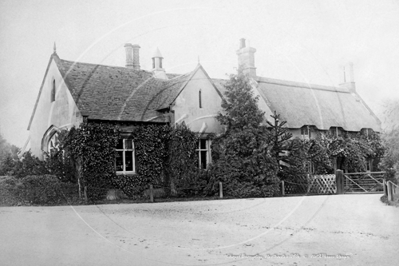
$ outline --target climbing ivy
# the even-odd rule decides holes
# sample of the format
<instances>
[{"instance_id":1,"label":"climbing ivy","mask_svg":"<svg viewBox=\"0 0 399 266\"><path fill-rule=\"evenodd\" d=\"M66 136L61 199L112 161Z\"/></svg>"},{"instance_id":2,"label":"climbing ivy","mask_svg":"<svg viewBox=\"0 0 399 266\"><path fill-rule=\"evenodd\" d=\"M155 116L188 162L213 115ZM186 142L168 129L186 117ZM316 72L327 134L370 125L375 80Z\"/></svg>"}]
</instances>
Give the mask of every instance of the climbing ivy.
<instances>
[{"instance_id":1,"label":"climbing ivy","mask_svg":"<svg viewBox=\"0 0 399 266\"><path fill-rule=\"evenodd\" d=\"M106 123L86 122L81 124L78 128L73 127L65 138L63 146L66 151L69 152L74 165L80 190L80 195L84 194L86 199L88 198L94 200L103 198L107 190L112 187L112 181L115 174L115 167L114 163L115 153L115 148L117 144L119 135L119 131L117 127Z\"/></svg>"},{"instance_id":2,"label":"climbing ivy","mask_svg":"<svg viewBox=\"0 0 399 266\"><path fill-rule=\"evenodd\" d=\"M127 176L123 175L114 176L113 180L114 184L130 197L134 198L138 198L142 196L145 189L148 189L151 183L155 188L168 188L165 175L164 164L168 156L167 142L170 137L171 128L167 125L155 125L138 125L134 127L128 137L134 141L135 148L136 168L136 174Z\"/></svg>"},{"instance_id":3,"label":"climbing ivy","mask_svg":"<svg viewBox=\"0 0 399 266\"><path fill-rule=\"evenodd\" d=\"M170 184L171 192L172 195L182 194L185 191L194 191L194 195L198 189L198 177L201 176L201 171L198 167L198 155L196 151L198 136L187 127L184 123L178 124L170 131L168 143L168 156L166 162L167 180L167 184Z\"/></svg>"}]
</instances>

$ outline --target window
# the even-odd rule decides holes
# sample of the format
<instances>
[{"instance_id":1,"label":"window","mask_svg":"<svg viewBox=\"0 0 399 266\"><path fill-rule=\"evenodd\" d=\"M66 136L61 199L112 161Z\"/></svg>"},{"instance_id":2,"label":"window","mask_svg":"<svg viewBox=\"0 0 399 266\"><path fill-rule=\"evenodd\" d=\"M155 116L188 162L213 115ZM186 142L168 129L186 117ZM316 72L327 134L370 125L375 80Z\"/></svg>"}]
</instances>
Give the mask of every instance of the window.
<instances>
[{"instance_id":1,"label":"window","mask_svg":"<svg viewBox=\"0 0 399 266\"><path fill-rule=\"evenodd\" d=\"M133 140L129 139L120 139L118 142L116 149L117 154L116 155L116 172L119 174L131 174L135 173L135 158L134 145Z\"/></svg>"},{"instance_id":2,"label":"window","mask_svg":"<svg viewBox=\"0 0 399 266\"><path fill-rule=\"evenodd\" d=\"M311 137L311 127L309 126L303 126L301 129L301 133L302 139L310 139Z\"/></svg>"},{"instance_id":3,"label":"window","mask_svg":"<svg viewBox=\"0 0 399 266\"><path fill-rule=\"evenodd\" d=\"M154 70L155 68L155 58L152 58L152 64Z\"/></svg>"},{"instance_id":4,"label":"window","mask_svg":"<svg viewBox=\"0 0 399 266\"><path fill-rule=\"evenodd\" d=\"M198 142L197 150L199 159L199 168L202 169L207 169L207 165L210 163L211 159L211 154L210 150L211 142L210 140L202 139L201 138Z\"/></svg>"},{"instance_id":5,"label":"window","mask_svg":"<svg viewBox=\"0 0 399 266\"><path fill-rule=\"evenodd\" d=\"M202 108L202 92L200 88L199 93L199 108Z\"/></svg>"},{"instance_id":6,"label":"window","mask_svg":"<svg viewBox=\"0 0 399 266\"><path fill-rule=\"evenodd\" d=\"M340 127L331 127L329 131L330 131L330 132L333 136L338 137L342 136L344 132L342 128Z\"/></svg>"},{"instance_id":7,"label":"window","mask_svg":"<svg viewBox=\"0 0 399 266\"><path fill-rule=\"evenodd\" d=\"M53 134L48 141L47 146L47 151L50 155L53 151L57 151L56 150L59 146L58 134L57 132Z\"/></svg>"},{"instance_id":8,"label":"window","mask_svg":"<svg viewBox=\"0 0 399 266\"><path fill-rule=\"evenodd\" d=\"M364 128L361 130L361 134L366 137L368 138L369 137L372 135L373 131L371 128Z\"/></svg>"},{"instance_id":9,"label":"window","mask_svg":"<svg viewBox=\"0 0 399 266\"><path fill-rule=\"evenodd\" d=\"M56 87L55 80L53 80L51 92L51 102L55 101L55 95Z\"/></svg>"}]
</instances>

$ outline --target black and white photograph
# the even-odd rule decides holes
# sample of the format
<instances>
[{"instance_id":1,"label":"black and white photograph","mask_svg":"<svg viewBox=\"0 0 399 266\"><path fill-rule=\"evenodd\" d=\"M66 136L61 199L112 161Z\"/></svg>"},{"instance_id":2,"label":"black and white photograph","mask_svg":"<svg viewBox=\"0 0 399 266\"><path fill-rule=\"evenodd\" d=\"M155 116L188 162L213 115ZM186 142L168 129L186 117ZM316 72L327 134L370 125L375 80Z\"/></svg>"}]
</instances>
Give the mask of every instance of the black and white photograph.
<instances>
[{"instance_id":1,"label":"black and white photograph","mask_svg":"<svg viewBox=\"0 0 399 266\"><path fill-rule=\"evenodd\" d=\"M399 258L399 0L300 0L146 0L0 0L0 265L20 266L89 265L148 266L171 265L191 266L336 265L398 265Z\"/></svg>"}]
</instances>

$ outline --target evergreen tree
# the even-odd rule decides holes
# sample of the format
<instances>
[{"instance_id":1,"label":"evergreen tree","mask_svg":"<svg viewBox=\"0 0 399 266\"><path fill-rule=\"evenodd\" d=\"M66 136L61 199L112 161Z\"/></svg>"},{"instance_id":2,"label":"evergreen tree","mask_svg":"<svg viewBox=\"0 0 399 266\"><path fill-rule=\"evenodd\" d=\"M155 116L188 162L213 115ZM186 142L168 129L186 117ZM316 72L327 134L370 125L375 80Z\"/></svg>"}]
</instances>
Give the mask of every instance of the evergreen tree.
<instances>
[{"instance_id":1,"label":"evergreen tree","mask_svg":"<svg viewBox=\"0 0 399 266\"><path fill-rule=\"evenodd\" d=\"M226 193L236 197L259 196L271 196L278 190L276 172L278 168L276 162L271 156L270 133L267 128L262 123L264 120L264 114L257 105L258 97L254 97L249 78L239 70L238 75L231 75L229 80L225 86L226 90L222 105L223 112L219 114L217 118L220 123L226 127L225 133L221 136L215 139L212 146L215 162L214 169L219 177L224 182Z\"/></svg>"},{"instance_id":2,"label":"evergreen tree","mask_svg":"<svg viewBox=\"0 0 399 266\"><path fill-rule=\"evenodd\" d=\"M274 110L274 114L270 116L273 118L273 123L267 121L269 128L271 136L272 148L272 155L276 161L276 162L279 166L281 160L285 159L284 152L288 150L287 144L288 146L288 140L291 139L292 135L285 126L286 122L287 121L281 121L280 117L281 116L275 112Z\"/></svg>"}]
</instances>

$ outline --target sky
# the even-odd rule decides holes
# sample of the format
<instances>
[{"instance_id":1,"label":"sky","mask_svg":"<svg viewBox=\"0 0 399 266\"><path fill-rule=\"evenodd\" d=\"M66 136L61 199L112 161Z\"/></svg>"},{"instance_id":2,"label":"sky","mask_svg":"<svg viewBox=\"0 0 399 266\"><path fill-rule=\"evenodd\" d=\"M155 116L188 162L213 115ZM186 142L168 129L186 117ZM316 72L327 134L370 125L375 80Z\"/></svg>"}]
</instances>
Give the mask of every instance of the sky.
<instances>
[{"instance_id":1,"label":"sky","mask_svg":"<svg viewBox=\"0 0 399 266\"><path fill-rule=\"evenodd\" d=\"M192 71L199 62L212 78L224 78L237 70L237 52L240 38L245 38L249 46L256 48L255 61L258 76L331 86L338 86L343 80L343 65L353 61L357 92L382 120L385 103L399 98L399 0L319 1L314 0L292 1L248 0L204 1L106 0L0 0L0 133L12 144L22 148L28 137L27 128L40 87L55 43L58 56L66 60L118 66L125 66L125 43L139 44L141 69L151 70L151 57L157 47L162 52L164 69L170 73L186 73Z\"/></svg>"}]
</instances>

